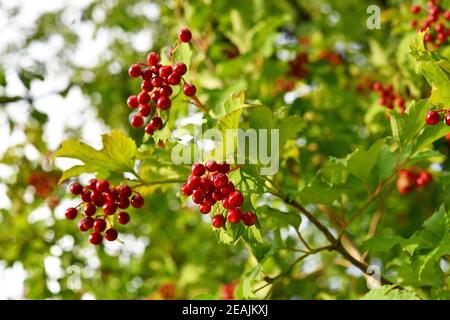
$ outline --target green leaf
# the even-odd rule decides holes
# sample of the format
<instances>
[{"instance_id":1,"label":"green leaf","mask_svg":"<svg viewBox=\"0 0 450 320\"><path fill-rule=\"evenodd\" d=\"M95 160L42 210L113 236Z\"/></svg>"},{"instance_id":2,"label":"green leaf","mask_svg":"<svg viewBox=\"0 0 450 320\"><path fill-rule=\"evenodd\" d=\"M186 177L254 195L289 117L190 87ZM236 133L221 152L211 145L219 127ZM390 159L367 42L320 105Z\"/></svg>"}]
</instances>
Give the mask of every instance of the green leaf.
<instances>
[{"instance_id":1,"label":"green leaf","mask_svg":"<svg viewBox=\"0 0 450 320\"><path fill-rule=\"evenodd\" d=\"M403 238L402 237L397 235L392 235L394 236L390 236L382 237L383 236L374 237L365 241L363 245L361 247L362 250L367 250L375 252L386 252L392 249L393 247L407 243L408 240Z\"/></svg>"},{"instance_id":2,"label":"green leaf","mask_svg":"<svg viewBox=\"0 0 450 320\"><path fill-rule=\"evenodd\" d=\"M419 298L413 293L409 291L397 289L396 290L395 286L390 286L386 285L376 289L373 289L366 294L363 298L363 300L419 300Z\"/></svg>"},{"instance_id":3,"label":"green leaf","mask_svg":"<svg viewBox=\"0 0 450 320\"><path fill-rule=\"evenodd\" d=\"M23 99L22 97L18 96L0 96L0 104L5 104L19 101Z\"/></svg>"},{"instance_id":4,"label":"green leaf","mask_svg":"<svg viewBox=\"0 0 450 320\"><path fill-rule=\"evenodd\" d=\"M280 132L279 131L280 146L283 146L285 142L289 139L293 139L297 138L297 134L306 127L306 123L305 122L300 116L296 115L292 115L287 117L280 121L278 125Z\"/></svg>"},{"instance_id":5,"label":"green leaf","mask_svg":"<svg viewBox=\"0 0 450 320\"><path fill-rule=\"evenodd\" d=\"M187 43L182 43L176 50L174 53L173 57L174 63L179 62L183 62L189 69L190 65L192 56L192 51L189 44Z\"/></svg>"},{"instance_id":6,"label":"green leaf","mask_svg":"<svg viewBox=\"0 0 450 320\"><path fill-rule=\"evenodd\" d=\"M63 157L77 159L83 162L83 165L77 165L65 171L61 177L60 182L83 173L100 173L103 175L108 175L112 173L116 173L133 172L135 159L137 150L136 145L134 141L117 130L113 130L111 134L106 134L102 135L103 149L97 150L86 144L76 140L68 140L63 142L61 148L55 152L54 157Z\"/></svg>"},{"instance_id":7,"label":"green leaf","mask_svg":"<svg viewBox=\"0 0 450 320\"><path fill-rule=\"evenodd\" d=\"M348 157L347 163L348 171L358 177L364 179L368 177L377 160L381 148L385 143L385 139L380 139L371 146L369 150L365 151L358 149Z\"/></svg>"}]
</instances>

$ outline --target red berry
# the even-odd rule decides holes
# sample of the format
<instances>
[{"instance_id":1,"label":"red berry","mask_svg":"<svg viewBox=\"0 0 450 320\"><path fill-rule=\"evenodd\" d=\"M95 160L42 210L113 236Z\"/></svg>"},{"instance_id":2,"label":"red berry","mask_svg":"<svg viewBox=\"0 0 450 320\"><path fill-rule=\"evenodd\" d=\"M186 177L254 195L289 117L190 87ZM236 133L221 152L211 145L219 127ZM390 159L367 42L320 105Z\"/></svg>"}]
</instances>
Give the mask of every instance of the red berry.
<instances>
[{"instance_id":1,"label":"red berry","mask_svg":"<svg viewBox=\"0 0 450 320\"><path fill-rule=\"evenodd\" d=\"M186 182L182 184L181 189L182 193L186 196L188 196L192 195L193 191L192 189L188 187Z\"/></svg>"},{"instance_id":2,"label":"red berry","mask_svg":"<svg viewBox=\"0 0 450 320\"><path fill-rule=\"evenodd\" d=\"M445 119L444 120L446 125L449 126L450 126L450 113L448 113L445 115Z\"/></svg>"},{"instance_id":3,"label":"red berry","mask_svg":"<svg viewBox=\"0 0 450 320\"><path fill-rule=\"evenodd\" d=\"M141 115L135 114L131 117L130 124L133 126L131 127L137 128L142 127L144 123L144 120Z\"/></svg>"},{"instance_id":4,"label":"red berry","mask_svg":"<svg viewBox=\"0 0 450 320\"><path fill-rule=\"evenodd\" d=\"M144 198L139 194L135 194L131 199L131 203L132 207L137 208L141 208L144 204Z\"/></svg>"},{"instance_id":5,"label":"red berry","mask_svg":"<svg viewBox=\"0 0 450 320\"><path fill-rule=\"evenodd\" d=\"M187 185L190 189L195 190L199 188L201 184L201 179L199 177L195 176L191 176L188 178Z\"/></svg>"},{"instance_id":6,"label":"red berry","mask_svg":"<svg viewBox=\"0 0 450 320\"><path fill-rule=\"evenodd\" d=\"M214 185L212 181L206 177L201 177L200 187L204 192L209 193L213 192L214 190Z\"/></svg>"},{"instance_id":7,"label":"red berry","mask_svg":"<svg viewBox=\"0 0 450 320\"><path fill-rule=\"evenodd\" d=\"M213 181L214 187L219 188L220 188L224 187L228 185L228 177L224 174L220 173L216 175L215 175L213 179Z\"/></svg>"},{"instance_id":8,"label":"red berry","mask_svg":"<svg viewBox=\"0 0 450 320\"><path fill-rule=\"evenodd\" d=\"M396 103L399 107L403 108L405 106L405 102L402 98L398 98L396 99Z\"/></svg>"},{"instance_id":9,"label":"red berry","mask_svg":"<svg viewBox=\"0 0 450 320\"><path fill-rule=\"evenodd\" d=\"M79 183L77 182L73 182L69 187L70 192L75 195L80 195L83 191L83 186Z\"/></svg>"},{"instance_id":10,"label":"red berry","mask_svg":"<svg viewBox=\"0 0 450 320\"><path fill-rule=\"evenodd\" d=\"M192 34L190 30L186 28L183 28L179 31L178 36L178 37L181 42L185 42L185 43L189 42L192 38Z\"/></svg>"},{"instance_id":11,"label":"red berry","mask_svg":"<svg viewBox=\"0 0 450 320\"><path fill-rule=\"evenodd\" d=\"M422 8L418 5L413 5L411 8L411 12L412 14L416 14L420 13L421 9Z\"/></svg>"},{"instance_id":12,"label":"red berry","mask_svg":"<svg viewBox=\"0 0 450 320\"><path fill-rule=\"evenodd\" d=\"M173 71L171 66L167 65L166 66L162 66L159 70L159 75L163 78L167 78L172 72Z\"/></svg>"},{"instance_id":13,"label":"red berry","mask_svg":"<svg viewBox=\"0 0 450 320\"><path fill-rule=\"evenodd\" d=\"M173 73L167 77L167 82L171 85L177 85L179 84L181 80L181 76L179 74Z\"/></svg>"},{"instance_id":14,"label":"red berry","mask_svg":"<svg viewBox=\"0 0 450 320\"><path fill-rule=\"evenodd\" d=\"M111 202L106 202L103 206L103 212L107 215L112 215L116 212L117 208L116 204Z\"/></svg>"},{"instance_id":15,"label":"red berry","mask_svg":"<svg viewBox=\"0 0 450 320\"><path fill-rule=\"evenodd\" d=\"M109 190L109 186L110 186L109 182L106 180L98 180L96 186L96 190L100 192L105 192Z\"/></svg>"},{"instance_id":16,"label":"red berry","mask_svg":"<svg viewBox=\"0 0 450 320\"><path fill-rule=\"evenodd\" d=\"M383 88L382 87L381 83L377 82L374 82L376 83L373 83L372 88L374 91L379 91Z\"/></svg>"},{"instance_id":17,"label":"red berry","mask_svg":"<svg viewBox=\"0 0 450 320\"><path fill-rule=\"evenodd\" d=\"M218 164L214 160L210 160L208 161L207 161L205 165L206 169L210 172L216 172L218 168Z\"/></svg>"},{"instance_id":18,"label":"red berry","mask_svg":"<svg viewBox=\"0 0 450 320\"><path fill-rule=\"evenodd\" d=\"M130 108L134 108L133 109L138 107L139 106L139 102L137 96L135 95L131 95L133 96L129 96L127 100L127 104Z\"/></svg>"},{"instance_id":19,"label":"red berry","mask_svg":"<svg viewBox=\"0 0 450 320\"><path fill-rule=\"evenodd\" d=\"M113 188L111 188L105 193L105 197L107 201L111 202L115 202L119 197L119 193L117 189Z\"/></svg>"},{"instance_id":20,"label":"red berry","mask_svg":"<svg viewBox=\"0 0 450 320\"><path fill-rule=\"evenodd\" d=\"M432 34L428 33L427 32L424 36L424 40L425 42L429 42L433 41L433 37Z\"/></svg>"},{"instance_id":21,"label":"red berry","mask_svg":"<svg viewBox=\"0 0 450 320\"><path fill-rule=\"evenodd\" d=\"M154 87L161 87L163 84L163 80L160 76L156 76L152 78L151 83Z\"/></svg>"},{"instance_id":22,"label":"red berry","mask_svg":"<svg viewBox=\"0 0 450 320\"><path fill-rule=\"evenodd\" d=\"M430 8L429 8L428 12L430 16L437 16L440 14L440 10L439 7L435 6L434 6Z\"/></svg>"},{"instance_id":23,"label":"red berry","mask_svg":"<svg viewBox=\"0 0 450 320\"><path fill-rule=\"evenodd\" d=\"M187 70L187 66L185 64L181 62L177 62L174 66L173 68L173 72L181 76L185 74L186 74Z\"/></svg>"},{"instance_id":24,"label":"red berry","mask_svg":"<svg viewBox=\"0 0 450 320\"><path fill-rule=\"evenodd\" d=\"M230 165L228 163L224 162L221 164L219 164L217 170L219 173L226 174L230 171Z\"/></svg>"},{"instance_id":25,"label":"red berry","mask_svg":"<svg viewBox=\"0 0 450 320\"><path fill-rule=\"evenodd\" d=\"M153 91L151 95L151 100L156 103L160 97L161 96L159 91Z\"/></svg>"},{"instance_id":26,"label":"red berry","mask_svg":"<svg viewBox=\"0 0 450 320\"><path fill-rule=\"evenodd\" d=\"M440 120L440 116L438 112L434 111L429 111L426 115L426 116L425 120L428 125L434 125L438 124Z\"/></svg>"},{"instance_id":27,"label":"red berry","mask_svg":"<svg viewBox=\"0 0 450 320\"><path fill-rule=\"evenodd\" d=\"M96 212L96 206L91 203L86 203L83 210L87 217L88 216L93 216Z\"/></svg>"},{"instance_id":28,"label":"red berry","mask_svg":"<svg viewBox=\"0 0 450 320\"><path fill-rule=\"evenodd\" d=\"M127 198L131 196L132 192L132 190L130 186L126 185L120 185L118 189L119 190L119 194L121 198Z\"/></svg>"},{"instance_id":29,"label":"red berry","mask_svg":"<svg viewBox=\"0 0 450 320\"><path fill-rule=\"evenodd\" d=\"M196 93L196 88L195 86L191 84L185 83L183 86L183 91L186 96L190 97L195 95Z\"/></svg>"},{"instance_id":30,"label":"red berry","mask_svg":"<svg viewBox=\"0 0 450 320\"><path fill-rule=\"evenodd\" d=\"M81 221L78 221L77 226L80 231L83 232L87 231L87 230L84 225L83 220L79 220Z\"/></svg>"},{"instance_id":31,"label":"red berry","mask_svg":"<svg viewBox=\"0 0 450 320\"><path fill-rule=\"evenodd\" d=\"M157 116L154 116L151 120L149 124L152 128L152 129L156 130L160 130L161 129L163 124L161 118Z\"/></svg>"},{"instance_id":32,"label":"red berry","mask_svg":"<svg viewBox=\"0 0 450 320\"><path fill-rule=\"evenodd\" d=\"M417 177L416 183L418 187L423 187L430 183L433 179L432 175L428 172L426 171L424 171L420 173L418 179Z\"/></svg>"},{"instance_id":33,"label":"red berry","mask_svg":"<svg viewBox=\"0 0 450 320\"><path fill-rule=\"evenodd\" d=\"M233 209L239 207L243 204L244 200L244 198L241 192L239 191L234 191L226 198L228 199L229 207L229 208Z\"/></svg>"},{"instance_id":34,"label":"red berry","mask_svg":"<svg viewBox=\"0 0 450 320\"><path fill-rule=\"evenodd\" d=\"M150 124L147 124L144 129L144 132L149 135L153 135L155 130Z\"/></svg>"},{"instance_id":35,"label":"red berry","mask_svg":"<svg viewBox=\"0 0 450 320\"><path fill-rule=\"evenodd\" d=\"M91 190L96 190L96 187L97 181L94 177L93 179L90 179L87 184L86 187Z\"/></svg>"},{"instance_id":36,"label":"red berry","mask_svg":"<svg viewBox=\"0 0 450 320\"><path fill-rule=\"evenodd\" d=\"M146 92L151 92L153 90L153 86L151 82L152 81L147 80L143 80L145 81L142 81L141 85L141 89Z\"/></svg>"},{"instance_id":37,"label":"red berry","mask_svg":"<svg viewBox=\"0 0 450 320\"><path fill-rule=\"evenodd\" d=\"M147 61L149 65L154 66L156 66L158 64L159 60L159 55L155 52L150 52L147 57Z\"/></svg>"},{"instance_id":38,"label":"red berry","mask_svg":"<svg viewBox=\"0 0 450 320\"><path fill-rule=\"evenodd\" d=\"M88 217L81 220L81 221L84 226L85 229L88 230L92 228L94 224L94 219L90 217Z\"/></svg>"},{"instance_id":39,"label":"red berry","mask_svg":"<svg viewBox=\"0 0 450 320\"><path fill-rule=\"evenodd\" d=\"M225 195L224 195L220 192L219 192L216 191L212 193L212 198L216 201L220 201L225 199Z\"/></svg>"},{"instance_id":40,"label":"red berry","mask_svg":"<svg viewBox=\"0 0 450 320\"><path fill-rule=\"evenodd\" d=\"M169 86L163 85L165 86L161 86L161 88L159 90L160 95L163 96L169 97L173 92L172 88Z\"/></svg>"},{"instance_id":41,"label":"red berry","mask_svg":"<svg viewBox=\"0 0 450 320\"><path fill-rule=\"evenodd\" d=\"M200 189L197 189L193 191L192 197L192 201L197 204L201 204L203 201L205 197L205 193L204 191Z\"/></svg>"},{"instance_id":42,"label":"red berry","mask_svg":"<svg viewBox=\"0 0 450 320\"><path fill-rule=\"evenodd\" d=\"M70 220L74 220L77 216L78 212L76 208L67 208L65 212L65 215L66 219Z\"/></svg>"},{"instance_id":43,"label":"red berry","mask_svg":"<svg viewBox=\"0 0 450 320\"><path fill-rule=\"evenodd\" d=\"M221 194L224 194L222 195L226 196L230 195L234 190L235 192L235 187L233 183L229 181L226 186L225 186L220 189Z\"/></svg>"},{"instance_id":44,"label":"red berry","mask_svg":"<svg viewBox=\"0 0 450 320\"><path fill-rule=\"evenodd\" d=\"M96 219L93 225L94 230L99 233L103 232L106 228L106 224L105 220L101 219Z\"/></svg>"},{"instance_id":45,"label":"red berry","mask_svg":"<svg viewBox=\"0 0 450 320\"><path fill-rule=\"evenodd\" d=\"M166 96L162 96L158 99L157 103L157 107L163 110L166 110L170 108L171 104L171 100Z\"/></svg>"},{"instance_id":46,"label":"red berry","mask_svg":"<svg viewBox=\"0 0 450 320\"><path fill-rule=\"evenodd\" d=\"M222 206L226 209L231 209L229 202L229 200L227 196L226 198L222 200Z\"/></svg>"},{"instance_id":47,"label":"red berry","mask_svg":"<svg viewBox=\"0 0 450 320\"><path fill-rule=\"evenodd\" d=\"M411 27L416 28L418 24L418 21L416 20L411 20L410 23Z\"/></svg>"},{"instance_id":48,"label":"red berry","mask_svg":"<svg viewBox=\"0 0 450 320\"><path fill-rule=\"evenodd\" d=\"M89 191L83 191L83 193L81 195L81 200L84 202L90 202L92 201L91 196L91 192Z\"/></svg>"},{"instance_id":49,"label":"red berry","mask_svg":"<svg viewBox=\"0 0 450 320\"><path fill-rule=\"evenodd\" d=\"M255 224L256 224L257 218L257 217L254 213L250 212L246 212L242 215L242 219L243 223L247 226L251 226Z\"/></svg>"},{"instance_id":50,"label":"red berry","mask_svg":"<svg viewBox=\"0 0 450 320\"><path fill-rule=\"evenodd\" d=\"M203 205L200 205L200 212L203 214L208 214L211 210L211 206L205 204L201 204Z\"/></svg>"},{"instance_id":51,"label":"red berry","mask_svg":"<svg viewBox=\"0 0 450 320\"><path fill-rule=\"evenodd\" d=\"M117 203L117 207L121 209L127 209L130 205L130 200L127 198L120 198L120 199Z\"/></svg>"},{"instance_id":52,"label":"red berry","mask_svg":"<svg viewBox=\"0 0 450 320\"><path fill-rule=\"evenodd\" d=\"M228 222L235 224L237 224L241 221L242 217L242 210L238 208L236 209L230 209L227 214L227 218Z\"/></svg>"},{"instance_id":53,"label":"red berry","mask_svg":"<svg viewBox=\"0 0 450 320\"><path fill-rule=\"evenodd\" d=\"M146 104L141 104L139 108L139 114L140 116L145 117L149 116L151 114L151 110L150 105Z\"/></svg>"},{"instance_id":54,"label":"red berry","mask_svg":"<svg viewBox=\"0 0 450 320\"><path fill-rule=\"evenodd\" d=\"M112 228L111 228L107 230L105 234L105 239L109 241L113 241L117 239L118 235L118 233L116 229Z\"/></svg>"},{"instance_id":55,"label":"red berry","mask_svg":"<svg viewBox=\"0 0 450 320\"><path fill-rule=\"evenodd\" d=\"M150 82L153 76L153 73L151 69L147 69L143 71L142 72L141 76L145 81ZM141 86L142 88L142 83ZM148 91L150 91L149 89Z\"/></svg>"},{"instance_id":56,"label":"red berry","mask_svg":"<svg viewBox=\"0 0 450 320\"><path fill-rule=\"evenodd\" d=\"M89 236L89 241L91 244L98 245L102 243L102 238L103 238L101 234L97 232L92 232Z\"/></svg>"},{"instance_id":57,"label":"red berry","mask_svg":"<svg viewBox=\"0 0 450 320\"><path fill-rule=\"evenodd\" d=\"M211 194L208 194L204 199L202 205L204 205L212 207L216 202L216 200L214 200Z\"/></svg>"},{"instance_id":58,"label":"red berry","mask_svg":"<svg viewBox=\"0 0 450 320\"><path fill-rule=\"evenodd\" d=\"M191 169L192 175L197 176L202 176L206 171L206 169L204 165L200 163L194 163L192 166L192 171Z\"/></svg>"},{"instance_id":59,"label":"red berry","mask_svg":"<svg viewBox=\"0 0 450 320\"><path fill-rule=\"evenodd\" d=\"M225 220L223 216L219 214L217 215L215 215L212 219L212 225L216 228L220 228L224 226L225 224Z\"/></svg>"},{"instance_id":60,"label":"red berry","mask_svg":"<svg viewBox=\"0 0 450 320\"><path fill-rule=\"evenodd\" d=\"M130 217L128 213L124 212L119 212L118 217L118 222L123 225L127 224L130 220Z\"/></svg>"},{"instance_id":61,"label":"red berry","mask_svg":"<svg viewBox=\"0 0 450 320\"><path fill-rule=\"evenodd\" d=\"M129 67L128 72L131 77L136 78L140 76L142 71L141 68L139 64L134 64Z\"/></svg>"},{"instance_id":62,"label":"red berry","mask_svg":"<svg viewBox=\"0 0 450 320\"><path fill-rule=\"evenodd\" d=\"M150 98L149 94L145 91L141 91L138 96L138 102L141 104L148 104L150 100Z\"/></svg>"},{"instance_id":63,"label":"red berry","mask_svg":"<svg viewBox=\"0 0 450 320\"><path fill-rule=\"evenodd\" d=\"M450 20L450 11L445 11L447 12L444 12L443 16L445 20Z\"/></svg>"}]
</instances>

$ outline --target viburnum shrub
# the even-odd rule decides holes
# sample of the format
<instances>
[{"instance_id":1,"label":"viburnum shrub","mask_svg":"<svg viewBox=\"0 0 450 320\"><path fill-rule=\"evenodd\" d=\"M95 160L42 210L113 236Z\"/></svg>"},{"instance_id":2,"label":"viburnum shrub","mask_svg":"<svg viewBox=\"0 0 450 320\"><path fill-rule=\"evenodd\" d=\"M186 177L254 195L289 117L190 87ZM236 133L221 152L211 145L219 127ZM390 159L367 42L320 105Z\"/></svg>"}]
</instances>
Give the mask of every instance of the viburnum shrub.
<instances>
[{"instance_id":1,"label":"viburnum shrub","mask_svg":"<svg viewBox=\"0 0 450 320\"><path fill-rule=\"evenodd\" d=\"M130 220L130 215L125 210L130 207L137 208L141 208L144 204L144 198L138 193L133 194L132 188L125 184L116 187L112 186L108 180L102 180L92 179L84 186L77 182L73 182L69 187L69 191L74 195L79 196L82 201L77 207L70 207L65 210L65 217L69 220L73 220L77 218L79 214L83 217L78 222L78 229L82 232L91 231L89 235L89 243L96 245L102 244L103 238L109 241L115 241L118 237L118 231L113 227L115 215L119 224L126 225Z\"/></svg>"}]
</instances>

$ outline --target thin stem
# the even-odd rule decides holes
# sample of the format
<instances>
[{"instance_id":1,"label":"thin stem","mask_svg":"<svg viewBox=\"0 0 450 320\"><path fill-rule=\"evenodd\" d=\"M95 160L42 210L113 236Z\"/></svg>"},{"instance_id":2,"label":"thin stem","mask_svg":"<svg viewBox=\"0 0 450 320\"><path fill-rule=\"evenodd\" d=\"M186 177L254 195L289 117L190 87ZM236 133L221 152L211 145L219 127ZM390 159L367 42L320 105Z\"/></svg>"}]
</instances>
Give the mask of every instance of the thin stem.
<instances>
[{"instance_id":1,"label":"thin stem","mask_svg":"<svg viewBox=\"0 0 450 320\"><path fill-rule=\"evenodd\" d=\"M191 96L192 101L202 112L206 113L207 111L205 107L198 98L197 96L193 96L192 98Z\"/></svg>"}]
</instances>

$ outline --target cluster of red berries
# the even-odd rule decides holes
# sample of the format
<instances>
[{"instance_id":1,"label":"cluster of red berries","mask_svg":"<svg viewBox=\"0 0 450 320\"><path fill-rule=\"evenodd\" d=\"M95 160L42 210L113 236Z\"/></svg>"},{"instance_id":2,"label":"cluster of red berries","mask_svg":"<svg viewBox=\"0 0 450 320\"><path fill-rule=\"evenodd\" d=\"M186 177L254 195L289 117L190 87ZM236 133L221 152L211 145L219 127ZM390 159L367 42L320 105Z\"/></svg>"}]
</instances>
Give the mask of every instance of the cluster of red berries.
<instances>
[{"instance_id":1,"label":"cluster of red berries","mask_svg":"<svg viewBox=\"0 0 450 320\"><path fill-rule=\"evenodd\" d=\"M160 116L160 110L168 110L172 104L170 96L172 95L173 91L172 87L178 85L182 82L184 83L182 89L184 93L187 97L193 97L196 93L196 87L192 84L186 83L183 77L187 72L187 67L183 62L178 62L168 65L161 65L159 55L155 52L150 52L147 57L147 63L137 63L130 66L128 72L132 78L142 77L141 88L141 92L137 95L132 95L127 98L127 105L133 109L137 109L137 112L132 115L130 119L131 127L138 128L142 127L146 124L144 129L145 133L152 135L156 130L160 130L163 126L163 122ZM184 28L179 31L178 37L180 42L188 43L192 37L191 30ZM170 52L172 56L177 47ZM151 118L146 125L147 117Z\"/></svg>"},{"instance_id":2,"label":"cluster of red berries","mask_svg":"<svg viewBox=\"0 0 450 320\"><path fill-rule=\"evenodd\" d=\"M301 79L306 78L309 74L308 64L309 60L308 53L306 52L298 52L296 56L293 60L289 61L289 68L288 75L296 78Z\"/></svg>"},{"instance_id":3,"label":"cluster of red berries","mask_svg":"<svg viewBox=\"0 0 450 320\"><path fill-rule=\"evenodd\" d=\"M54 191L57 187L57 185L61 175L59 173L53 172L36 171L31 174L28 178L28 184L34 187L36 192L36 196L43 199L47 199Z\"/></svg>"},{"instance_id":4,"label":"cluster of red berries","mask_svg":"<svg viewBox=\"0 0 450 320\"><path fill-rule=\"evenodd\" d=\"M135 208L141 208L144 204L144 198L138 193L133 194L131 187L127 185L121 185L113 188L107 180L100 180L92 179L83 187L80 183L76 182L72 183L69 187L70 192L74 195L80 196L82 203L75 207L67 208L65 212L65 217L69 220L74 220L78 215L78 208L82 207L81 213L85 217L78 222L78 229L83 232L93 229L89 236L89 243L96 245L102 244L103 234L106 240L113 241L117 239L118 235L117 230L113 228L109 217L118 212L117 217L118 224L126 225L130 220L130 216L127 212L121 211L127 209L130 205ZM97 212L98 207L103 209Z\"/></svg>"},{"instance_id":5,"label":"cluster of red berries","mask_svg":"<svg viewBox=\"0 0 450 320\"><path fill-rule=\"evenodd\" d=\"M442 118L444 119L444 123L448 126L450 126L450 110L432 110L428 112L427 113L425 117L425 122L429 125L433 126L438 124L441 120L441 113L446 115Z\"/></svg>"},{"instance_id":6,"label":"cluster of red berries","mask_svg":"<svg viewBox=\"0 0 450 320\"><path fill-rule=\"evenodd\" d=\"M340 54L329 50L324 50L319 53L319 59L321 60L325 60L332 64L333 65L340 65L342 62L342 58Z\"/></svg>"},{"instance_id":7,"label":"cluster of red berries","mask_svg":"<svg viewBox=\"0 0 450 320\"><path fill-rule=\"evenodd\" d=\"M420 25L418 19L413 19L410 23L413 28L417 28L418 31L426 31L424 38L424 42L428 43L432 43L438 47L443 44L450 35L450 28L448 28L443 24L447 21L450 21L450 11L443 11L441 7L437 4L437 0L429 0L427 4L428 9L427 16ZM418 15L422 12L422 8L418 5L412 5L411 8L411 13L414 15ZM442 14L443 20L441 17Z\"/></svg>"},{"instance_id":8,"label":"cluster of red berries","mask_svg":"<svg viewBox=\"0 0 450 320\"><path fill-rule=\"evenodd\" d=\"M402 195L410 192L417 188L423 188L433 181L432 174L424 170L416 169L401 169L397 181L397 187L399 191Z\"/></svg>"},{"instance_id":9,"label":"cluster of red berries","mask_svg":"<svg viewBox=\"0 0 450 320\"><path fill-rule=\"evenodd\" d=\"M398 106L400 114L404 113L405 109L405 100L398 95L394 90L393 85L389 84L384 87L380 82L374 82L371 89L379 94L379 104L388 108L389 109L394 109L394 106Z\"/></svg>"},{"instance_id":10,"label":"cluster of red berries","mask_svg":"<svg viewBox=\"0 0 450 320\"><path fill-rule=\"evenodd\" d=\"M257 220L256 214L252 212L243 212L240 208L244 202L244 197L242 193L236 189L233 183L229 180L227 175L230 171L230 165L225 162L219 164L212 160L208 160L205 164L197 163L193 163L191 174L186 182L182 185L181 190L184 195L191 196L194 203L199 205L201 214L207 214L211 212L212 208L217 202L221 202L223 208L227 210L227 215L226 220L231 223L236 224L242 222L247 226L251 226L255 224ZM221 212L212 217L212 225L216 228L222 228L225 224L225 219Z\"/></svg>"}]
</instances>

